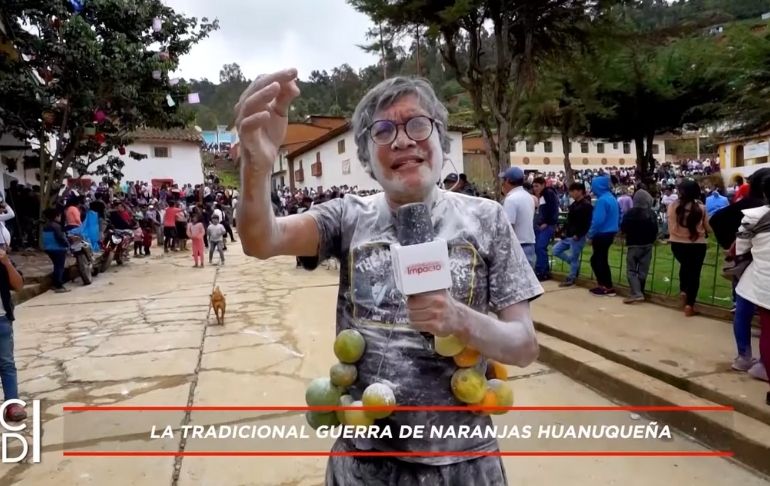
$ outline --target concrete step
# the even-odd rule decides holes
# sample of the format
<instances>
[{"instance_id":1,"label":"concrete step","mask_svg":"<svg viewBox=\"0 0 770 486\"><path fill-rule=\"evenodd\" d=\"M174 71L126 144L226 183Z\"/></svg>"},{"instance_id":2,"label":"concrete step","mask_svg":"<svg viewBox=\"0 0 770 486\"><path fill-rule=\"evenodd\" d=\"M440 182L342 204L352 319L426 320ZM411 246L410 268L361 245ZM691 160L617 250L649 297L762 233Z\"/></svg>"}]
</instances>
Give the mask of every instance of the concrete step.
<instances>
[{"instance_id":1,"label":"concrete step","mask_svg":"<svg viewBox=\"0 0 770 486\"><path fill-rule=\"evenodd\" d=\"M648 304L625 305L620 298L592 296L582 288L557 289L554 282L546 282L547 293L532 304L536 328L541 332L574 344L608 359L665 382L670 385L718 404L733 407L741 413L770 425L770 408L765 403L765 395L770 389L767 383L753 379L746 373L731 370L732 360L737 353L732 328L721 321L701 316L685 318L681 311ZM757 340L753 339L754 352L758 350Z\"/></svg>"},{"instance_id":2,"label":"concrete step","mask_svg":"<svg viewBox=\"0 0 770 486\"><path fill-rule=\"evenodd\" d=\"M621 402L634 406L655 406L712 407L718 404L683 390L656 378L606 358L584 348L540 332L538 336L540 344L540 361L573 379L583 383ZM655 412L644 412L639 414L659 422L660 426L668 425L718 451L728 451L734 454L734 459L764 475L770 475L770 425L737 411L729 412L699 411Z\"/></svg>"},{"instance_id":3,"label":"concrete step","mask_svg":"<svg viewBox=\"0 0 770 486\"><path fill-rule=\"evenodd\" d=\"M17 305L41 294L45 292L47 288L44 284L38 283L27 283L20 291L11 293L13 294L14 305Z\"/></svg>"}]
</instances>

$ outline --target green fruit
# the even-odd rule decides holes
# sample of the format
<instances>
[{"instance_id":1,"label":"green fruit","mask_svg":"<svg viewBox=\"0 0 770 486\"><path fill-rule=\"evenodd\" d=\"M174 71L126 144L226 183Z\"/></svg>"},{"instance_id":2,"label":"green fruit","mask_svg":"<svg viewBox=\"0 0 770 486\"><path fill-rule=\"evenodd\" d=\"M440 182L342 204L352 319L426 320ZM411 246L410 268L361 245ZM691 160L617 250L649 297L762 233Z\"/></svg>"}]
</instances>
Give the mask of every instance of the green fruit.
<instances>
[{"instance_id":1,"label":"green fruit","mask_svg":"<svg viewBox=\"0 0 770 486\"><path fill-rule=\"evenodd\" d=\"M365 349L365 341L361 333L356 330L348 329L339 333L336 338L334 344L334 352L337 358L343 363L352 364L357 362L363 354Z\"/></svg>"},{"instance_id":2,"label":"green fruit","mask_svg":"<svg viewBox=\"0 0 770 486\"><path fill-rule=\"evenodd\" d=\"M504 407L509 407L513 406L514 399L512 387L508 383L498 379L488 380L487 385L490 391L494 392L497 398L497 406ZM505 414L508 411L503 410L491 412L492 414L499 415Z\"/></svg>"},{"instance_id":3,"label":"green fruit","mask_svg":"<svg viewBox=\"0 0 770 486\"><path fill-rule=\"evenodd\" d=\"M351 364L341 363L337 363L330 368L330 379L332 384L339 387L346 388L352 385L355 381L357 377L357 370L355 366Z\"/></svg>"},{"instance_id":4,"label":"green fruit","mask_svg":"<svg viewBox=\"0 0 770 486\"><path fill-rule=\"evenodd\" d=\"M456 371L453 375L451 381L452 392L457 399L465 403L474 404L481 402L483 400L487 390L487 381L484 375L474 368L464 368Z\"/></svg>"},{"instance_id":5,"label":"green fruit","mask_svg":"<svg viewBox=\"0 0 770 486\"><path fill-rule=\"evenodd\" d=\"M338 405L341 406L351 406L354 401L352 395L341 395ZM336 416L340 423L346 424L345 419L346 410L336 410Z\"/></svg>"},{"instance_id":6,"label":"green fruit","mask_svg":"<svg viewBox=\"0 0 770 486\"><path fill-rule=\"evenodd\" d=\"M345 425L360 426L370 426L374 424L374 419L370 417L366 414L364 410L345 410L345 419L344 421ZM350 404L350 406L359 407L363 406L362 401L355 401Z\"/></svg>"},{"instance_id":7,"label":"green fruit","mask_svg":"<svg viewBox=\"0 0 770 486\"><path fill-rule=\"evenodd\" d=\"M317 429L321 426L328 426L332 427L340 424L340 423L335 413L331 412L326 412L310 411L306 412L305 416L308 423L313 429Z\"/></svg>"},{"instance_id":8,"label":"green fruit","mask_svg":"<svg viewBox=\"0 0 770 486\"><path fill-rule=\"evenodd\" d=\"M392 407L396 405L396 400L394 392L388 385L381 383L375 383L368 386L365 390L362 397L362 402L365 407ZM385 418L392 414L392 410L376 410L372 411L366 411L366 414L373 419L380 419Z\"/></svg>"},{"instance_id":9,"label":"green fruit","mask_svg":"<svg viewBox=\"0 0 770 486\"><path fill-rule=\"evenodd\" d=\"M465 346L458 338L453 335L444 337L434 336L434 347L437 354L446 357L452 357L458 355L464 350Z\"/></svg>"},{"instance_id":10,"label":"green fruit","mask_svg":"<svg viewBox=\"0 0 770 486\"><path fill-rule=\"evenodd\" d=\"M341 390L332 384L328 377L323 377L314 379L307 388L305 396L306 402L309 406L333 406L337 405L341 394Z\"/></svg>"}]
</instances>

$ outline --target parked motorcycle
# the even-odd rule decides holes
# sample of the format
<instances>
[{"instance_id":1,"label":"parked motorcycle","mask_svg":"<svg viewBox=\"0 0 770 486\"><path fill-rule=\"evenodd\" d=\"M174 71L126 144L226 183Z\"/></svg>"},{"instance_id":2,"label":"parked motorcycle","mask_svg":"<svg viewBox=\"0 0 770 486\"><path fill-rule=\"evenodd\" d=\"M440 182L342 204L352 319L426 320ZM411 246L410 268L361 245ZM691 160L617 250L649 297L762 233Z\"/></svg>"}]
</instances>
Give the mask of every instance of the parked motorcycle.
<instances>
[{"instance_id":1,"label":"parked motorcycle","mask_svg":"<svg viewBox=\"0 0 770 486\"><path fill-rule=\"evenodd\" d=\"M113 258L118 265L122 265L129 257L129 249L133 240L133 232L130 230L123 230L108 228L105 232L104 238L102 242L102 247L103 253L100 271L104 272L110 267Z\"/></svg>"},{"instance_id":2,"label":"parked motorcycle","mask_svg":"<svg viewBox=\"0 0 770 486\"><path fill-rule=\"evenodd\" d=\"M94 257L92 248L90 243L84 236L82 232L82 228L78 228L68 231L66 236L70 244L70 253L75 257L79 274L84 285L90 285L93 279L98 273L98 269L94 268Z\"/></svg>"},{"instance_id":3,"label":"parked motorcycle","mask_svg":"<svg viewBox=\"0 0 770 486\"><path fill-rule=\"evenodd\" d=\"M94 268L94 262L93 253L89 242L84 239L80 235L70 232L67 236L70 242L70 250L76 261L79 274L84 285L90 285L94 276L98 275L98 270Z\"/></svg>"}]
</instances>

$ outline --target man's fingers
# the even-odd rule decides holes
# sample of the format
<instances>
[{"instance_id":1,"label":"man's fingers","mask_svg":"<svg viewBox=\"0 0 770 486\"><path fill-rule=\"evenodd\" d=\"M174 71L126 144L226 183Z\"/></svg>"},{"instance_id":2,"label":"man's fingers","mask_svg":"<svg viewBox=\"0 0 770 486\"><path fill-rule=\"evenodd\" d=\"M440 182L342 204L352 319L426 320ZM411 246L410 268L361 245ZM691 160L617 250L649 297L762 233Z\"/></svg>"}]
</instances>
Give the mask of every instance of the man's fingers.
<instances>
[{"instance_id":1,"label":"man's fingers","mask_svg":"<svg viewBox=\"0 0 770 486\"><path fill-rule=\"evenodd\" d=\"M280 92L273 105L274 111L280 116L287 117L290 104L300 93L300 91L295 81L294 80L282 84Z\"/></svg>"},{"instance_id":2,"label":"man's fingers","mask_svg":"<svg viewBox=\"0 0 770 486\"><path fill-rule=\"evenodd\" d=\"M250 133L258 129L266 122L270 119L270 114L265 111L261 111L244 118L241 120L238 126L239 132L243 134Z\"/></svg>"},{"instance_id":3,"label":"man's fingers","mask_svg":"<svg viewBox=\"0 0 770 486\"><path fill-rule=\"evenodd\" d=\"M269 74L258 76L241 95L238 102L235 107L236 115L240 110L240 105L254 93L275 82L282 83L286 83L297 78L297 70L293 68L283 70Z\"/></svg>"},{"instance_id":4,"label":"man's fingers","mask_svg":"<svg viewBox=\"0 0 770 486\"><path fill-rule=\"evenodd\" d=\"M270 103L274 100L279 93L281 88L279 83L275 82L264 87L250 96L242 103L241 108L236 115L236 125L239 125L242 119L256 113L267 111Z\"/></svg>"}]
</instances>

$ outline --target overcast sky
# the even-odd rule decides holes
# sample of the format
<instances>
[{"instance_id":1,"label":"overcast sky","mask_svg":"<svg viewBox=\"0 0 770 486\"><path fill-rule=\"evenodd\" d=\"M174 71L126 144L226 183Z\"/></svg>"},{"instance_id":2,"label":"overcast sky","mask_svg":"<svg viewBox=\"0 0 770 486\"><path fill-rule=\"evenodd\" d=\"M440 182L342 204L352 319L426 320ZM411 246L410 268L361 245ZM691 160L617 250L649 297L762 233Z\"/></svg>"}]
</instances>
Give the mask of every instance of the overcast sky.
<instances>
[{"instance_id":1,"label":"overcast sky","mask_svg":"<svg viewBox=\"0 0 770 486\"><path fill-rule=\"evenodd\" d=\"M365 43L365 32L372 25L368 17L356 11L343 0L163 0L167 5L188 16L215 18L219 20L220 28L193 48L191 53L181 59L179 75L186 78L205 78L218 83L220 69L224 63L238 63L247 78L252 79L261 73L273 71L288 67L297 67L301 79L306 79L312 70L329 70L344 63L358 69L377 62L376 57L365 53L355 45Z\"/></svg>"}]
</instances>

